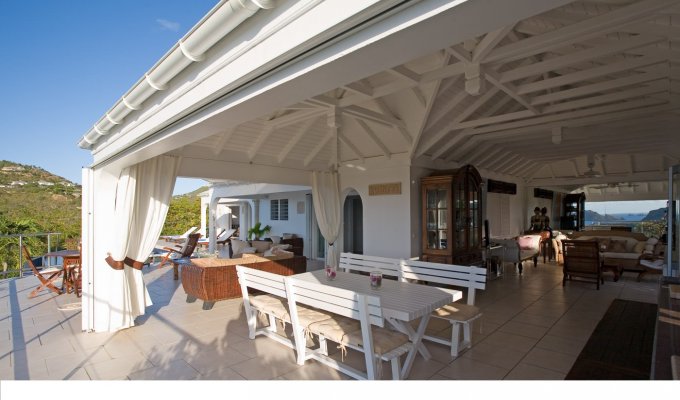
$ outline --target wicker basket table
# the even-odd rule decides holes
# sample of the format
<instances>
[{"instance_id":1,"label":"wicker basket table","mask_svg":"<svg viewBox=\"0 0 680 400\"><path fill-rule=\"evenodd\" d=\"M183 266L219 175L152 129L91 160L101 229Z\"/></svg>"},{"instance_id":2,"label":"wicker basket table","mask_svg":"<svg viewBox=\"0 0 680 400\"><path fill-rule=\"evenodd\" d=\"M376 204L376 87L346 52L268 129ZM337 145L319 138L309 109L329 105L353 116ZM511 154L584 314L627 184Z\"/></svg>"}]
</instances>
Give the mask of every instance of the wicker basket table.
<instances>
[{"instance_id":1,"label":"wicker basket table","mask_svg":"<svg viewBox=\"0 0 680 400\"><path fill-rule=\"evenodd\" d=\"M204 258L192 259L190 264L182 265L181 274L182 285L187 295L187 302L193 302L197 299L204 300L203 309L210 310L216 301L240 297L242 295L236 272L235 265L241 265L282 275L289 275L306 272L306 257L302 256L282 257L264 257L253 255L249 255L243 258L233 259Z\"/></svg>"}]
</instances>

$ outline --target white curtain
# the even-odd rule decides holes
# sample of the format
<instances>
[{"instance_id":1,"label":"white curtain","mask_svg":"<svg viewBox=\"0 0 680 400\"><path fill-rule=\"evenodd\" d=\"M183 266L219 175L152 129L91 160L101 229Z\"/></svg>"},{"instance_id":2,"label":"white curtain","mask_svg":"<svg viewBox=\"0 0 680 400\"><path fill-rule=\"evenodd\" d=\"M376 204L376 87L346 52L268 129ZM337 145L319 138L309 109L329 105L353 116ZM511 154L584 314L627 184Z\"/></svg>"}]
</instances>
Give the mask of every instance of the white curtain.
<instances>
[{"instance_id":1,"label":"white curtain","mask_svg":"<svg viewBox=\"0 0 680 400\"><path fill-rule=\"evenodd\" d=\"M320 231L327 243L327 255L326 264L333 266L338 267L339 263L339 249L336 244L340 230L341 219L340 196L338 175L336 171L324 172L314 171L313 174L312 198L318 224Z\"/></svg>"},{"instance_id":2,"label":"white curtain","mask_svg":"<svg viewBox=\"0 0 680 400\"><path fill-rule=\"evenodd\" d=\"M110 272L108 300L109 309L108 330L113 331L133 326L135 317L145 314L145 308L153 304L144 283L141 267L152 251L164 224L172 194L180 162L178 158L170 156L159 156L124 169L121 173L116 191L115 222L113 229L115 236L107 261L112 268L123 268Z\"/></svg>"}]
</instances>

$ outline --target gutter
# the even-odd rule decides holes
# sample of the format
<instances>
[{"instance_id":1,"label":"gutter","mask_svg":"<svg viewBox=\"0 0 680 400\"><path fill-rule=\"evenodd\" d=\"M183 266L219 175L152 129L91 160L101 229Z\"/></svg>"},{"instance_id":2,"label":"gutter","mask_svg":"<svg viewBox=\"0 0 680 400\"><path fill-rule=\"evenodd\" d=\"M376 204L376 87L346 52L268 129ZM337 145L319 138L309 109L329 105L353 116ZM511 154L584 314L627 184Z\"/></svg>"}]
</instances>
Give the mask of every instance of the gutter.
<instances>
[{"instance_id":1,"label":"gutter","mask_svg":"<svg viewBox=\"0 0 680 400\"><path fill-rule=\"evenodd\" d=\"M79 140L78 147L85 149L90 149L115 126L121 124L126 116L133 111L141 109L143 102L158 91L167 89L169 82L189 65L203 60L206 52L221 39L261 9L273 9L275 0L222 0L160 59L107 113Z\"/></svg>"}]
</instances>

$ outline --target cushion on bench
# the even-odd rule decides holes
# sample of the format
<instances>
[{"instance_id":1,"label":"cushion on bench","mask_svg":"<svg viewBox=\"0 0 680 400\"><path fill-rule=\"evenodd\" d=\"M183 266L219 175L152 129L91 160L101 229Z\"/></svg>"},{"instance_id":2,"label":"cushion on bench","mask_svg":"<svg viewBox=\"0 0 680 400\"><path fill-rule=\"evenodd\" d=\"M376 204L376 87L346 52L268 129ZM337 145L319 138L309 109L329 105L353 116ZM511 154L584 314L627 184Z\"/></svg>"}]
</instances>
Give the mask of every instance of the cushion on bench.
<instances>
[{"instance_id":1,"label":"cushion on bench","mask_svg":"<svg viewBox=\"0 0 680 400\"><path fill-rule=\"evenodd\" d=\"M458 321L466 321L481 316L481 310L476 306L463 303L451 303L436 310L432 313L433 316L444 319Z\"/></svg>"},{"instance_id":2,"label":"cushion on bench","mask_svg":"<svg viewBox=\"0 0 680 400\"><path fill-rule=\"evenodd\" d=\"M327 339L339 344L344 353L346 345L363 348L361 326L359 321L341 316L334 315L330 320L314 323L309 326L309 331L316 334L323 336ZM383 328L375 326L371 326L373 341L373 349L375 354L379 356L386 354L403 345L408 343L409 339L406 335Z\"/></svg>"}]
</instances>

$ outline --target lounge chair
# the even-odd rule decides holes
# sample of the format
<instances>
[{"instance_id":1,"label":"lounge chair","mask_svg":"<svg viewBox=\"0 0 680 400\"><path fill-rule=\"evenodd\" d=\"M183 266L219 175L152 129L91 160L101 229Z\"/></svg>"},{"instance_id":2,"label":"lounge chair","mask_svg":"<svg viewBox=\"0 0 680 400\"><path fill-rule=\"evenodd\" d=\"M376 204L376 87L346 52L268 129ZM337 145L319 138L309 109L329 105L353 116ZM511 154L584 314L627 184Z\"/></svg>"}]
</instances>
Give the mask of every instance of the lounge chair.
<instances>
[{"instance_id":1,"label":"lounge chair","mask_svg":"<svg viewBox=\"0 0 680 400\"><path fill-rule=\"evenodd\" d=\"M189 229L184 233L180 235L172 235L160 236L160 239L171 242L185 242L189 235L193 233L199 229L198 227L192 227Z\"/></svg>"},{"instance_id":2,"label":"lounge chair","mask_svg":"<svg viewBox=\"0 0 680 400\"><path fill-rule=\"evenodd\" d=\"M158 268L162 267L165 263L174 261L173 260L172 256L175 255L174 259L183 258L189 257L194 251L198 242L200 235L199 233L194 233L189 235L187 240L183 244L172 247L166 247L162 248L167 252L163 257L159 264L158 263Z\"/></svg>"},{"instance_id":3,"label":"lounge chair","mask_svg":"<svg viewBox=\"0 0 680 400\"><path fill-rule=\"evenodd\" d=\"M234 229L222 229L218 234L216 237L216 244L219 244L224 245L228 239L230 239L233 234L234 234L236 230ZM204 238L200 240L199 239L198 244L201 246L208 246L209 244L209 238Z\"/></svg>"},{"instance_id":4,"label":"lounge chair","mask_svg":"<svg viewBox=\"0 0 680 400\"><path fill-rule=\"evenodd\" d=\"M44 289L48 289L57 294L61 294L62 290L56 287L53 282L58 279L63 272L63 268L60 266L55 266L39 269L35 265L28 249L25 245L22 245L22 251L27 263L35 276L39 279L40 285L31 292L28 297L32 298L36 297L38 293Z\"/></svg>"}]
</instances>

